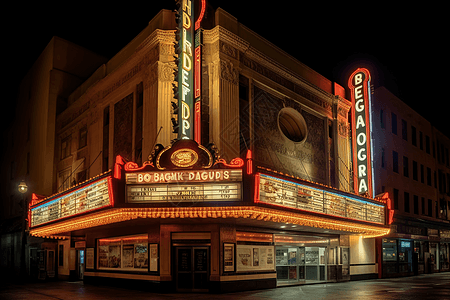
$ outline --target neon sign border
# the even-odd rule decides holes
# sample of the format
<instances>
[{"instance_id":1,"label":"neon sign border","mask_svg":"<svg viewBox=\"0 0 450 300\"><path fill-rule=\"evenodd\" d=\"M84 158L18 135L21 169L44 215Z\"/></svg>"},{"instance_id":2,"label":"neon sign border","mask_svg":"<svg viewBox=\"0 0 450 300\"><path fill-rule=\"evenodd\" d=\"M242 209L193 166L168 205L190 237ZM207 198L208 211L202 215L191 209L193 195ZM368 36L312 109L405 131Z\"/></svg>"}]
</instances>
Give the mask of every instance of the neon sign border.
<instances>
[{"instance_id":1,"label":"neon sign border","mask_svg":"<svg viewBox=\"0 0 450 300\"><path fill-rule=\"evenodd\" d=\"M349 76L348 86L351 92L352 109L352 141L354 169L354 178L355 176L354 185L355 192L357 194L359 182L357 174L358 174L358 169L356 148L356 114L355 107L356 103L355 94L355 87L353 84L353 80L356 74L364 72L365 78L363 82L364 114L366 123L369 122L369 126L365 125L366 141L367 154L368 186L368 195L373 198L375 197L373 185L374 186L373 179L374 181L373 159L372 132L371 100L370 89L371 76L369 70L365 68L358 68Z\"/></svg>"}]
</instances>

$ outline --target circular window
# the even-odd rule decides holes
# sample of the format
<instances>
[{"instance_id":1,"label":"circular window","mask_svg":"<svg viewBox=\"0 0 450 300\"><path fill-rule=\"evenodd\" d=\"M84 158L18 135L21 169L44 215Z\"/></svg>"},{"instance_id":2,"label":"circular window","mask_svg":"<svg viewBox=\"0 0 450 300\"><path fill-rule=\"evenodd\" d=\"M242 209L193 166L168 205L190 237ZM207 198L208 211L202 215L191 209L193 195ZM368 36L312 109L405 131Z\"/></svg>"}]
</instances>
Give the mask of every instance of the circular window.
<instances>
[{"instance_id":1,"label":"circular window","mask_svg":"<svg viewBox=\"0 0 450 300\"><path fill-rule=\"evenodd\" d=\"M284 137L291 141L295 143L300 143L306 140L307 134L307 130L306 123L303 117L299 112L292 108L287 107L282 109L281 109L278 115L278 126Z\"/></svg>"}]
</instances>

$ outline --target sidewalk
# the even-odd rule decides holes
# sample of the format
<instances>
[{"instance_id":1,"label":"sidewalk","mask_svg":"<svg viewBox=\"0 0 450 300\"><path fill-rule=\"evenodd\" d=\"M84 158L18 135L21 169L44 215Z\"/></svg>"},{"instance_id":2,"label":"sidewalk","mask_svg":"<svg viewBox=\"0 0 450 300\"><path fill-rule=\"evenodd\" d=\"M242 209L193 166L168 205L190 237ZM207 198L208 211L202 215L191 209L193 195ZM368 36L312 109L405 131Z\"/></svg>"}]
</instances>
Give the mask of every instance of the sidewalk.
<instances>
[{"instance_id":1,"label":"sidewalk","mask_svg":"<svg viewBox=\"0 0 450 300\"><path fill-rule=\"evenodd\" d=\"M361 281L284 287L272 289L224 294L179 294L175 293L161 294L108 286L98 286L85 284L81 281L75 282L60 281L52 282L22 283L14 283L0 282L0 299L31 299L35 300L48 299L138 299L194 299L198 300L207 299L244 299L248 300L259 299L312 299L316 300L323 299L384 299L450 299L450 272L390 279L365 280Z\"/></svg>"}]
</instances>

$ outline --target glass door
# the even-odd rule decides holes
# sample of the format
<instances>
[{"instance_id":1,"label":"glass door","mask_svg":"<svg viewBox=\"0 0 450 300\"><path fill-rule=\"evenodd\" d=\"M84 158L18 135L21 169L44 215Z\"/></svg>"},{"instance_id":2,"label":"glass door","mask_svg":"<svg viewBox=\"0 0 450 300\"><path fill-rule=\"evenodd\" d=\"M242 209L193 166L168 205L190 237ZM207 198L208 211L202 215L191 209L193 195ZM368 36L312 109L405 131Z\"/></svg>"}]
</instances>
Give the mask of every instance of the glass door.
<instances>
[{"instance_id":1,"label":"glass door","mask_svg":"<svg viewBox=\"0 0 450 300\"><path fill-rule=\"evenodd\" d=\"M83 280L84 274L84 250L78 250L78 278L79 280Z\"/></svg>"},{"instance_id":2,"label":"glass door","mask_svg":"<svg viewBox=\"0 0 450 300\"><path fill-rule=\"evenodd\" d=\"M327 275L326 277L327 266L326 247L305 247L305 277L307 281L326 281Z\"/></svg>"},{"instance_id":3,"label":"glass door","mask_svg":"<svg viewBox=\"0 0 450 300\"><path fill-rule=\"evenodd\" d=\"M305 280L305 247L300 247L278 246L276 250L276 260L277 282L279 285L288 284L294 284Z\"/></svg>"},{"instance_id":4,"label":"glass door","mask_svg":"<svg viewBox=\"0 0 450 300\"><path fill-rule=\"evenodd\" d=\"M305 262L306 268L305 272L307 282L308 281L317 281L319 277L318 267L319 265L319 248L317 247L305 247Z\"/></svg>"}]
</instances>

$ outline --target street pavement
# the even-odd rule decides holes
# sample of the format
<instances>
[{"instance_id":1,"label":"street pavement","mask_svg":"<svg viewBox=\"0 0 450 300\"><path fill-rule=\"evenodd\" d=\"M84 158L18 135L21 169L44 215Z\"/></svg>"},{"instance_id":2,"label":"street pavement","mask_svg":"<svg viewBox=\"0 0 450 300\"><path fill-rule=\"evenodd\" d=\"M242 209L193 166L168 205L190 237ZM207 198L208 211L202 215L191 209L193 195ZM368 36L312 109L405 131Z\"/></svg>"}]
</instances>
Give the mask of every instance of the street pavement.
<instances>
[{"instance_id":1,"label":"street pavement","mask_svg":"<svg viewBox=\"0 0 450 300\"><path fill-rule=\"evenodd\" d=\"M0 299L30 299L34 300L65 299L154 299L158 300L179 299L243 299L247 300L268 299L312 299L316 300L323 299L366 299L431 299L435 300L450 299L450 272L390 279L383 279L309 285L283 287L271 289L223 294L181 294L171 293L165 294L108 286L85 284L81 281L75 282L61 281L28 283L9 283L3 280L0 284Z\"/></svg>"}]
</instances>

